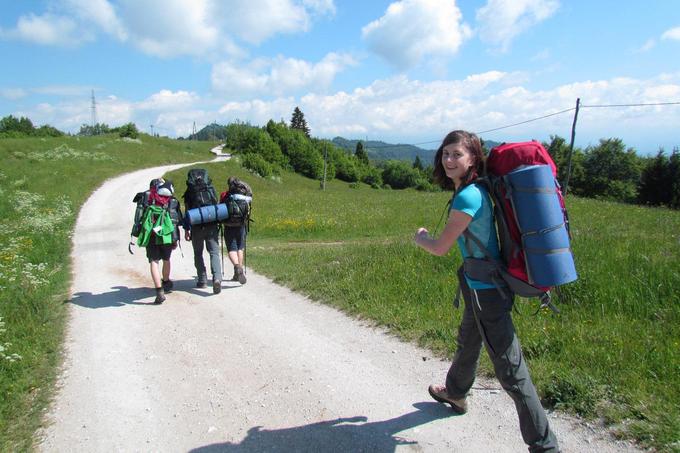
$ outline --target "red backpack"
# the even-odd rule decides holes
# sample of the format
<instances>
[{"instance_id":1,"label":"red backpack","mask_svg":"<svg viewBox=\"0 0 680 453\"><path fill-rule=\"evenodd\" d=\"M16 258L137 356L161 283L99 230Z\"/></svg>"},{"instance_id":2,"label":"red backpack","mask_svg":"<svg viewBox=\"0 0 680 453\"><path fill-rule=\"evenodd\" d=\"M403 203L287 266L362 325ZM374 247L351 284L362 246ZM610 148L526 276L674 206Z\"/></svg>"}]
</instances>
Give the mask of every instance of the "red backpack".
<instances>
[{"instance_id":1,"label":"red backpack","mask_svg":"<svg viewBox=\"0 0 680 453\"><path fill-rule=\"evenodd\" d=\"M577 278L569 242L569 228L568 217L560 187L556 179L557 169L547 150L537 141L519 143L505 143L491 150L487 159L487 175L474 181L486 188L492 200L501 254L501 261L494 259L481 242L467 230L463 233L470 256L469 241L474 242L485 255L484 259L466 258L464 262L465 272L473 279L491 283L502 293L505 286L521 297L537 297L541 299L541 305L559 311L551 304L550 287L567 283Z\"/></svg>"}]
</instances>

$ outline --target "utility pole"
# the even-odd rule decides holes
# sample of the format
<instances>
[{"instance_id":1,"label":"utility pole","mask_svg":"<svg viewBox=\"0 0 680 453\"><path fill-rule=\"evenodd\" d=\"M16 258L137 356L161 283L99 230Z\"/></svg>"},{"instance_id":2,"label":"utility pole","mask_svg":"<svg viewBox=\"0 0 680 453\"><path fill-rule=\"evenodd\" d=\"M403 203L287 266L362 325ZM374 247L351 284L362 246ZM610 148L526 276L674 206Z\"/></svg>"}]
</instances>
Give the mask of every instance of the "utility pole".
<instances>
[{"instance_id":1,"label":"utility pole","mask_svg":"<svg viewBox=\"0 0 680 453\"><path fill-rule=\"evenodd\" d=\"M196 125L194 120L193 124L192 133L192 140L196 140L197 139L196 134Z\"/></svg>"},{"instance_id":2,"label":"utility pole","mask_svg":"<svg viewBox=\"0 0 680 453\"><path fill-rule=\"evenodd\" d=\"M571 170L572 156L575 137L575 132L578 116L580 105L580 98L577 98L576 103L575 112L572 126L571 137L569 152L566 177L564 183L564 195L566 196L568 191L568 187Z\"/></svg>"},{"instance_id":3,"label":"utility pole","mask_svg":"<svg viewBox=\"0 0 680 453\"><path fill-rule=\"evenodd\" d=\"M151 131L151 135L152 137L154 136L153 127L154 127L152 123L150 126Z\"/></svg>"}]
</instances>

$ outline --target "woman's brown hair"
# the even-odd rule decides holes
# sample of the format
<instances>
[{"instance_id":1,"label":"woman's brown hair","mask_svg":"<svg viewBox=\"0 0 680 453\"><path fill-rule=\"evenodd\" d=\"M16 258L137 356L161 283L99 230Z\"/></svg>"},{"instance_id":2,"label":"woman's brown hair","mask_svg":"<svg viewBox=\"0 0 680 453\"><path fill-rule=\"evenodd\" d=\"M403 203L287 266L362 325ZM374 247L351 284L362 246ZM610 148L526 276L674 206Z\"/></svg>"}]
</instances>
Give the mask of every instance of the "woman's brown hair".
<instances>
[{"instance_id":1,"label":"woman's brown hair","mask_svg":"<svg viewBox=\"0 0 680 453\"><path fill-rule=\"evenodd\" d=\"M449 190L455 189L454 181L446 175L442 162L443 148L451 144L460 144L469 151L474 160L474 164L469 170L462 182L461 187L470 183L479 176L484 173L484 155L480 139L473 133L461 130L455 130L447 134L447 135L438 149L434 158L434 165L433 174L434 182L439 185L442 189Z\"/></svg>"}]
</instances>

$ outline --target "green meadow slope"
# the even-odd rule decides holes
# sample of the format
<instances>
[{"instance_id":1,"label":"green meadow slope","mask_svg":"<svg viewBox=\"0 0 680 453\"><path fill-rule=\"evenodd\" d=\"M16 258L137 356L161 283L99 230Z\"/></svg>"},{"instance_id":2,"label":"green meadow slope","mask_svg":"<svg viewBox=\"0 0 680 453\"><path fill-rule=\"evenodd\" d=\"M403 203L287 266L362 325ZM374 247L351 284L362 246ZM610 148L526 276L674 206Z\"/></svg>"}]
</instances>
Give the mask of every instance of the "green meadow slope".
<instances>
[{"instance_id":1,"label":"green meadow slope","mask_svg":"<svg viewBox=\"0 0 680 453\"><path fill-rule=\"evenodd\" d=\"M680 444L680 276L680 212L569 198L573 243L580 280L561 289L559 296L560 316L542 312L535 315L535 301L518 301L515 321L536 384L546 404L591 418L602 418L624 436L631 436L656 449L674 451ZM460 312L452 308L459 254L456 250L444 257L432 257L413 245L411 238L417 227L436 228L449 194L380 190L333 181L321 192L318 182L285 172L277 181L253 176L233 161L206 164L218 190L223 190L229 175L239 175L250 183L255 193L252 228L247 251L247 266L295 290L386 327L398 335L448 357L453 351ZM79 207L106 178L138 168L211 159L211 143L167 140L142 136L140 143L111 137L0 140L0 242L0 316L4 325L0 330L0 451L30 449L33 433L40 425L40 416L52 392L63 336L70 278L69 257L72 230ZM179 195L183 192L185 169L170 174ZM483 358L481 372L491 373L489 361ZM130 188L130 197L149 182L140 180L140 187Z\"/></svg>"}]
</instances>

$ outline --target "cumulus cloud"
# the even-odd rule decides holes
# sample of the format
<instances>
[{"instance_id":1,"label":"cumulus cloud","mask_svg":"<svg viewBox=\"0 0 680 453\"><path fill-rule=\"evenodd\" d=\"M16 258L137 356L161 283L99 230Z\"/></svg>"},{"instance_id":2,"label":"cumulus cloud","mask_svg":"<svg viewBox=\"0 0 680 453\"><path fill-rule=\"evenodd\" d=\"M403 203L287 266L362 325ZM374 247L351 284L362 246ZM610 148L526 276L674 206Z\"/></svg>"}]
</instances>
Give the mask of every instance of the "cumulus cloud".
<instances>
[{"instance_id":1,"label":"cumulus cloud","mask_svg":"<svg viewBox=\"0 0 680 453\"><path fill-rule=\"evenodd\" d=\"M678 26L670 29L664 32L661 37L662 40L671 40L680 41L680 26Z\"/></svg>"},{"instance_id":2,"label":"cumulus cloud","mask_svg":"<svg viewBox=\"0 0 680 453\"><path fill-rule=\"evenodd\" d=\"M162 133L172 136L187 136L195 122L198 129L214 121L224 124L239 120L262 126L270 119L288 121L295 105L302 109L314 136L331 138L338 135L353 138L363 137L400 143L431 143L432 148L452 128L461 128L481 132L526 121L574 107L576 98L580 98L583 105L654 103L680 98L680 73L663 74L649 79L621 78L582 81L535 91L527 87L525 74L490 71L471 75L463 79L426 82L410 79L403 75L377 81L349 92L295 96L288 95L267 99L257 97L219 103L213 98L203 98L192 92L161 90L140 101L132 101L109 96L98 97L97 113L99 121L115 126L132 121L144 130L150 123ZM638 151L655 153L657 144L664 144L668 150L679 144L676 137L669 137L680 121L680 110L673 106L646 106L619 108L581 108L577 129L577 146L590 143L596 144L600 138L618 137L631 147L639 143L653 144ZM90 104L87 95L55 104L42 104L31 111L15 112L15 116L27 116L37 124L50 124L63 130L77 132L80 126L90 122ZM483 138L501 141L513 141L530 139L549 140L550 134L567 137L570 133L574 113L570 111L536 121L482 134Z\"/></svg>"},{"instance_id":3,"label":"cumulus cloud","mask_svg":"<svg viewBox=\"0 0 680 453\"><path fill-rule=\"evenodd\" d=\"M356 61L351 55L343 54L329 53L321 61L314 63L302 60L280 56L273 59L260 59L247 63L228 61L216 64L213 68L211 77L213 89L221 94L237 98L252 96L277 96L311 90L325 90L330 86L337 74L346 68L355 65Z\"/></svg>"},{"instance_id":4,"label":"cumulus cloud","mask_svg":"<svg viewBox=\"0 0 680 453\"><path fill-rule=\"evenodd\" d=\"M428 56L443 57L455 55L464 41L471 36L470 27L462 21L462 14L454 0L401 0L390 5L383 16L362 28L362 36L371 50L396 67L403 70L412 67Z\"/></svg>"},{"instance_id":5,"label":"cumulus cloud","mask_svg":"<svg viewBox=\"0 0 680 453\"><path fill-rule=\"evenodd\" d=\"M334 0L231 0L226 2L217 0L194 0L190 2L183 0L64 0L50 4L50 11L42 15L31 14L20 18L13 29L0 29L0 38L24 40L42 45L75 46L94 39L99 34L107 34L122 42L129 44L148 54L165 58L186 55L210 57L216 53L221 57L241 57L245 54L238 42L258 44L279 34L305 32L309 29L315 17L335 14Z\"/></svg>"},{"instance_id":6,"label":"cumulus cloud","mask_svg":"<svg viewBox=\"0 0 680 453\"><path fill-rule=\"evenodd\" d=\"M49 13L41 15L30 14L22 16L18 19L16 27L12 29L0 29L0 37L7 39L14 39L41 45L63 47L75 47L82 43L92 39L92 36L79 30L76 22L70 18Z\"/></svg>"},{"instance_id":7,"label":"cumulus cloud","mask_svg":"<svg viewBox=\"0 0 680 453\"><path fill-rule=\"evenodd\" d=\"M496 46L503 52L508 50L514 38L523 32L553 15L559 7L559 0L488 0L487 4L476 12L476 18L479 29L478 34L482 40Z\"/></svg>"}]
</instances>

